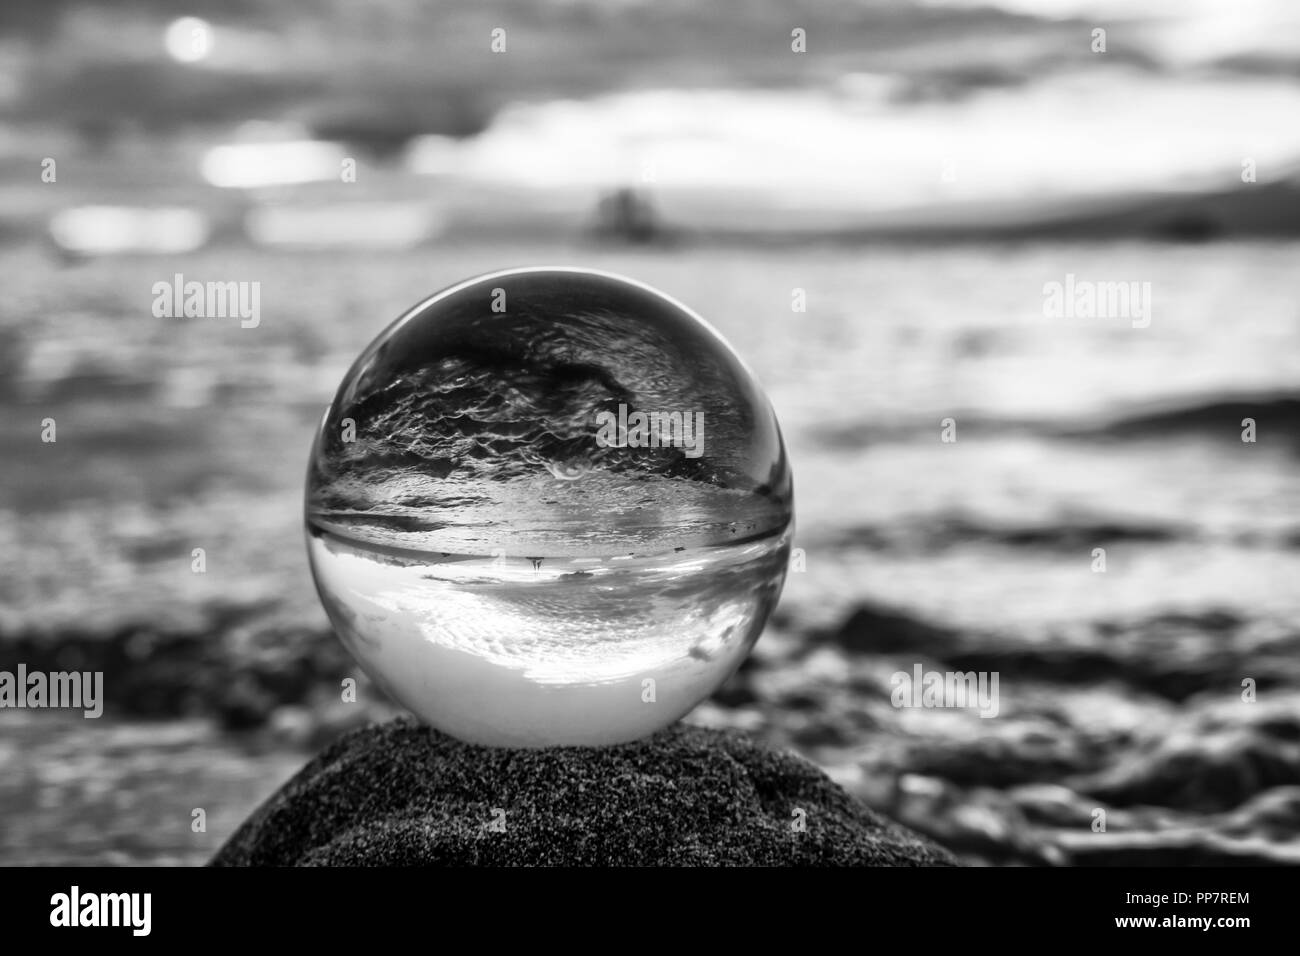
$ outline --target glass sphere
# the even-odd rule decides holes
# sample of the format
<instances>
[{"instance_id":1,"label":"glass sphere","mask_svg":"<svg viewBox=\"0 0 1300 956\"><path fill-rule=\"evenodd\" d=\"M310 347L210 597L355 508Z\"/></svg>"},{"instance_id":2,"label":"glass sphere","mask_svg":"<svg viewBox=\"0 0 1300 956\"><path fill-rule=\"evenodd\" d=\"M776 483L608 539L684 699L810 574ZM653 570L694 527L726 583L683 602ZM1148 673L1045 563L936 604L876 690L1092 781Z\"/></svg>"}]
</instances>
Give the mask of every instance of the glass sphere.
<instances>
[{"instance_id":1,"label":"glass sphere","mask_svg":"<svg viewBox=\"0 0 1300 956\"><path fill-rule=\"evenodd\" d=\"M382 332L350 368L320 426L307 475L306 518L311 568L320 598L342 642L376 684L427 723L468 742L502 746L601 745L636 739L670 724L706 698L738 667L756 640L784 585L793 525L792 482L782 438L772 408L750 371L713 329L678 302L640 283L590 270L538 268L501 272L466 281L424 300Z\"/></svg>"}]
</instances>

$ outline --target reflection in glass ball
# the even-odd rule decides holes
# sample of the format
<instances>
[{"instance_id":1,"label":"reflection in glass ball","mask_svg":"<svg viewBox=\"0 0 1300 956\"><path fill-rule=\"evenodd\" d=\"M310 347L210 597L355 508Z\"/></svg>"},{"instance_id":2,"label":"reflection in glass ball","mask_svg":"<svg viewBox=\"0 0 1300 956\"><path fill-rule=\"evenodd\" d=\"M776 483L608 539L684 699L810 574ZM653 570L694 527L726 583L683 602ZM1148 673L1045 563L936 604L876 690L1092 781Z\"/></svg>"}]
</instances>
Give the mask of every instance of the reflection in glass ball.
<instances>
[{"instance_id":1,"label":"reflection in glass ball","mask_svg":"<svg viewBox=\"0 0 1300 956\"><path fill-rule=\"evenodd\" d=\"M306 510L310 561L320 598L346 647L379 686L429 724L469 742L503 746L598 745L637 739L678 719L713 692L746 657L777 600L785 577L792 530L792 484L783 442L771 407L752 375L716 332L683 306L644 285L601 273L571 269L526 269L484 276L447 289L415 307L382 333L351 367L320 427L308 472Z\"/></svg>"}]
</instances>

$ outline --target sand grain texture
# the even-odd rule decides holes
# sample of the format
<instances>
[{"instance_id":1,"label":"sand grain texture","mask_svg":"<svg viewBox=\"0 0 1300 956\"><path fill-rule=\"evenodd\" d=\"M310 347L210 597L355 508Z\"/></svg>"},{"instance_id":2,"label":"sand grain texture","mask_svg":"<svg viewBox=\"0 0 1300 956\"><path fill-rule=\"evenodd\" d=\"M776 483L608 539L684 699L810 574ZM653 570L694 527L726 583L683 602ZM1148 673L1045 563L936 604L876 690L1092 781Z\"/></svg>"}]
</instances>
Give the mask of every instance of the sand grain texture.
<instances>
[{"instance_id":1,"label":"sand grain texture","mask_svg":"<svg viewBox=\"0 0 1300 956\"><path fill-rule=\"evenodd\" d=\"M323 751L249 818L212 860L212 865L952 865L947 852L875 814L803 759L759 745L740 734L676 725L644 741L607 748L491 749L465 744L406 718L352 732ZM791 826L804 810L805 832Z\"/></svg>"}]
</instances>

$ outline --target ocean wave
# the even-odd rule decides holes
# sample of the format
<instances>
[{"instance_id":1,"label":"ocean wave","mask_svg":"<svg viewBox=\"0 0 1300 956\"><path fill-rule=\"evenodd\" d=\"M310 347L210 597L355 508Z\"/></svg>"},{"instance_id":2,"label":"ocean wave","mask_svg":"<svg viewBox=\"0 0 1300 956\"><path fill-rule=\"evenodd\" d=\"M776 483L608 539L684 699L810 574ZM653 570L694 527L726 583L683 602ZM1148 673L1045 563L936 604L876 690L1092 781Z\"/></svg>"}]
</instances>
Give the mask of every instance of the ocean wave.
<instances>
[{"instance_id":1,"label":"ocean wave","mask_svg":"<svg viewBox=\"0 0 1300 956\"><path fill-rule=\"evenodd\" d=\"M1150 401L1106 413L1089 414L1074 420L1050 420L972 412L953 412L952 417L960 423L962 438L985 436L1004 437L1018 435L1046 439L1122 440L1196 436L1221 437L1240 442L1244 419L1253 419L1258 441L1281 439L1289 445L1300 443L1300 392L1269 392L1259 394L1209 395ZM937 411L904 420L893 414L888 420L871 420L809 428L805 433L819 448L848 452L878 444L920 440L931 441L936 433Z\"/></svg>"},{"instance_id":2,"label":"ocean wave","mask_svg":"<svg viewBox=\"0 0 1300 956\"><path fill-rule=\"evenodd\" d=\"M1239 441L1244 419L1252 419L1255 423L1259 440L1266 434L1294 444L1300 439L1300 392L1246 396L1208 398L1177 405L1173 404L1139 409L1120 415L1101 425L1064 433L1077 435L1114 437L1125 439L1193 434L1227 437Z\"/></svg>"},{"instance_id":3,"label":"ocean wave","mask_svg":"<svg viewBox=\"0 0 1300 956\"><path fill-rule=\"evenodd\" d=\"M824 543L829 547L883 551L935 551L963 544L986 544L1006 547L1075 552L1093 547L1123 542L1165 543L1193 538L1198 532L1190 526L1129 521L1117 518L1073 519L1067 518L1039 523L1001 524L962 514L938 514L907 522L850 527Z\"/></svg>"},{"instance_id":4,"label":"ocean wave","mask_svg":"<svg viewBox=\"0 0 1300 956\"><path fill-rule=\"evenodd\" d=\"M962 629L923 619L903 610L868 603L859 605L836 629L811 636L813 645L828 644L850 653L880 655L905 653L940 662L958 670L998 672L1006 679L1057 681L1074 686L1110 682L1178 703L1208 690L1237 686L1243 673L1257 674L1258 686L1300 686L1300 663L1291 663L1300 647L1300 632L1260 638L1243 638L1250 625L1233 611L1216 607L1193 613L1160 613L1134 620L1100 620L1080 627L1021 634Z\"/></svg>"}]
</instances>

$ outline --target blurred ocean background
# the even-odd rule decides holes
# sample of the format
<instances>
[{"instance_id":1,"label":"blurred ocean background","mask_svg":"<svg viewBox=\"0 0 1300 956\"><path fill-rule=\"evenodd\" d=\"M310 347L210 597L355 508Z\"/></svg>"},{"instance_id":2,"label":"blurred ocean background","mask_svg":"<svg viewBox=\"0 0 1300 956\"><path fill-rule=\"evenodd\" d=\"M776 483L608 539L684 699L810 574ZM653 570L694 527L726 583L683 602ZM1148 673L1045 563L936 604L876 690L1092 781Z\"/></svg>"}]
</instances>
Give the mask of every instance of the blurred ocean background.
<instances>
[{"instance_id":1,"label":"blurred ocean background","mask_svg":"<svg viewBox=\"0 0 1300 956\"><path fill-rule=\"evenodd\" d=\"M330 631L306 570L301 493L313 429L352 359L398 314L433 291L478 273L532 264L586 265L643 280L693 307L724 334L769 390L792 456L801 557L774 618L742 672L689 720L744 730L807 755L865 801L981 864L1300 863L1300 21L1295 4L1078 0L975 2L439 2L5 2L0 25L0 669L104 670L107 705L98 722L55 712L0 710L0 864L200 864L310 753L348 728L395 712L363 681L359 704L341 702L340 679L361 676ZM999 673L1000 713L892 707L890 674L924 668ZM185 280L260 283L262 320L155 318L153 285ZM1065 280L1151 283L1151 319L1048 317L1044 287ZM57 421L57 444L39 440L44 418ZM191 572L192 549L205 549L207 573Z\"/></svg>"}]
</instances>

